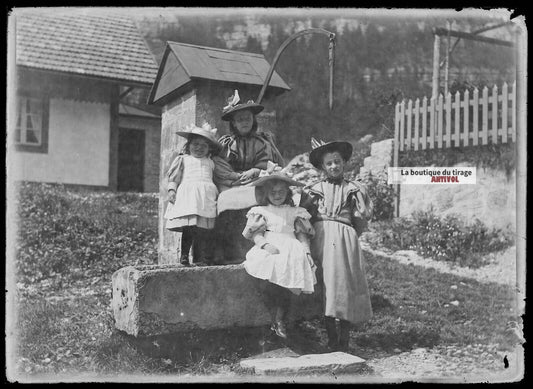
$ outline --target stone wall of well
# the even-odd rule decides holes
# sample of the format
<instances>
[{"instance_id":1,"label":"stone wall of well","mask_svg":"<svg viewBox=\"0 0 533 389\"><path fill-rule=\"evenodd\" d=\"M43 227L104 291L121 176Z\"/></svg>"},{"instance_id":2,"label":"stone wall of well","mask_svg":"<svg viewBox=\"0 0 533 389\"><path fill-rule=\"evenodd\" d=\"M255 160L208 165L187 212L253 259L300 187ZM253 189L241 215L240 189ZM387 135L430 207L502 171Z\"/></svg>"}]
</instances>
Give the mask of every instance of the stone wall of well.
<instances>
[{"instance_id":1,"label":"stone wall of well","mask_svg":"<svg viewBox=\"0 0 533 389\"><path fill-rule=\"evenodd\" d=\"M158 212L159 218L158 224L159 236L159 264L176 263L177 251L180 245L180 234L166 230L165 225L164 213L168 204L167 197L167 184L166 173L172 161L184 145L185 140L174 133L179 129L183 128L191 123L195 123L196 117L196 93L193 91L189 91L163 107L162 113L161 130L160 169L159 192L160 196Z\"/></svg>"}]
</instances>

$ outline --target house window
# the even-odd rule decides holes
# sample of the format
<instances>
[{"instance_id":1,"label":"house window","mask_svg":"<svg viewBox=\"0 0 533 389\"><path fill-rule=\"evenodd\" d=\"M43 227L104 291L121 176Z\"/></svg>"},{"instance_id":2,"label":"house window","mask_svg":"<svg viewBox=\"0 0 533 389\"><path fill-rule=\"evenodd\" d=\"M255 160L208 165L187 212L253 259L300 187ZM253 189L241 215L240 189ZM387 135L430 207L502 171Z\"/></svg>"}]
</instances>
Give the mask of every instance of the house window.
<instances>
[{"instance_id":1,"label":"house window","mask_svg":"<svg viewBox=\"0 0 533 389\"><path fill-rule=\"evenodd\" d=\"M15 133L15 143L18 151L39 152L46 153L48 148L48 110L49 108L48 99L44 97L40 98L20 95L17 98L17 115Z\"/></svg>"}]
</instances>

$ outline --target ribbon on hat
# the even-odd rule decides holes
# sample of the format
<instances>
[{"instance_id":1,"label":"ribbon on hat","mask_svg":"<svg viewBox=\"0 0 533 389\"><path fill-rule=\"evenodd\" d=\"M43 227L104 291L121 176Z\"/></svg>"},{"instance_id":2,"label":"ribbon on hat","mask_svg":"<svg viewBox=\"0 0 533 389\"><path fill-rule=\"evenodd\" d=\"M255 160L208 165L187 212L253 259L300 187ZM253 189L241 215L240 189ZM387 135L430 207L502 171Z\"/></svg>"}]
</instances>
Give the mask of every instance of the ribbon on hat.
<instances>
[{"instance_id":1,"label":"ribbon on hat","mask_svg":"<svg viewBox=\"0 0 533 389\"><path fill-rule=\"evenodd\" d=\"M189 124L183 129L187 132L191 132L196 128L200 128L206 131L211 133L212 135L216 137L217 131L218 131L217 128L212 128L210 124L206 122L204 122L204 124L200 127L197 126L193 124Z\"/></svg>"},{"instance_id":2,"label":"ribbon on hat","mask_svg":"<svg viewBox=\"0 0 533 389\"><path fill-rule=\"evenodd\" d=\"M258 176L258 178L259 178L272 175L273 173L284 172L285 172L285 169L281 168L278 164L268 161L267 166L265 170L261 170Z\"/></svg>"},{"instance_id":3,"label":"ribbon on hat","mask_svg":"<svg viewBox=\"0 0 533 389\"><path fill-rule=\"evenodd\" d=\"M238 105L240 104L240 97L238 93L238 90L234 90L234 95L228 98L228 105L227 105L222 109L223 113L225 113L230 110L234 108ZM254 102L253 100L249 100L248 99L247 104L253 104Z\"/></svg>"},{"instance_id":4,"label":"ribbon on hat","mask_svg":"<svg viewBox=\"0 0 533 389\"><path fill-rule=\"evenodd\" d=\"M223 112L225 112L232 108L234 108L240 101L240 97L238 93L238 90L234 90L234 95L229 98L228 101L228 106L227 104L224 108L223 106Z\"/></svg>"},{"instance_id":5,"label":"ribbon on hat","mask_svg":"<svg viewBox=\"0 0 533 389\"><path fill-rule=\"evenodd\" d=\"M319 140L318 140L313 137L312 136L311 141L312 149L315 149L322 146L326 144L326 142Z\"/></svg>"},{"instance_id":6,"label":"ribbon on hat","mask_svg":"<svg viewBox=\"0 0 533 389\"><path fill-rule=\"evenodd\" d=\"M202 124L202 129L211 133L216 139L217 132L217 128L212 128L210 124L206 122L204 122L203 126Z\"/></svg>"}]
</instances>

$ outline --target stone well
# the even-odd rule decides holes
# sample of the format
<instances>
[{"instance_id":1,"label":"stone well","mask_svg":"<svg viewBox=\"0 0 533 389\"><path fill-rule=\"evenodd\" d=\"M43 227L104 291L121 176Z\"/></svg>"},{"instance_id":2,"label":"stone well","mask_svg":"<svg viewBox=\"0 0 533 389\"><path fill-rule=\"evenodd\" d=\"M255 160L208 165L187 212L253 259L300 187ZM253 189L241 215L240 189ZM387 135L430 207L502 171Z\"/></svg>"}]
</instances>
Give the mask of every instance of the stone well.
<instances>
[{"instance_id":1,"label":"stone well","mask_svg":"<svg viewBox=\"0 0 533 389\"><path fill-rule=\"evenodd\" d=\"M143 336L158 335L197 329L217 329L237 327L256 327L270 324L270 316L262 300L259 289L259 281L246 273L242 264L237 265L185 267L170 265L129 266L120 269L112 275L112 304L116 328L134 336ZM319 289L312 295L292 296L291 312L288 321L293 321L318 317L322 314L321 293Z\"/></svg>"}]
</instances>

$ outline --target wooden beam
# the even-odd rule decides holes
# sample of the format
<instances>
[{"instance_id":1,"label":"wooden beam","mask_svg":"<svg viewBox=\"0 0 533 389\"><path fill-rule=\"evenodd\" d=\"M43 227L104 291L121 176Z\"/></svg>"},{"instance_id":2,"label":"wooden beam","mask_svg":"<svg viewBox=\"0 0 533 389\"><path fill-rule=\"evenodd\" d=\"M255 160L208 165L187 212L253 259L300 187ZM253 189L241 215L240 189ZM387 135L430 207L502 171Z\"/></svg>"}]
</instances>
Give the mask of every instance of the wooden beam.
<instances>
[{"instance_id":1,"label":"wooden beam","mask_svg":"<svg viewBox=\"0 0 533 389\"><path fill-rule=\"evenodd\" d=\"M127 95L135 88L133 87L128 87L126 90L119 95L119 100L121 100Z\"/></svg>"},{"instance_id":2,"label":"wooden beam","mask_svg":"<svg viewBox=\"0 0 533 389\"><path fill-rule=\"evenodd\" d=\"M439 74L440 70L439 64L440 62L440 36L435 34L434 38L433 61L433 65L432 88L432 98L436 98L439 92L440 76Z\"/></svg>"},{"instance_id":3,"label":"wooden beam","mask_svg":"<svg viewBox=\"0 0 533 389\"><path fill-rule=\"evenodd\" d=\"M450 31L444 28L436 28L433 33L437 36L448 36L448 35L459 38L468 39L476 41L498 45L510 47L514 46L513 42L492 38L485 37L476 35L476 34L450 30Z\"/></svg>"},{"instance_id":4,"label":"wooden beam","mask_svg":"<svg viewBox=\"0 0 533 389\"><path fill-rule=\"evenodd\" d=\"M526 199L527 187L527 85L527 49L528 45L527 38L527 32L525 24L525 20L517 20L515 35L516 47L515 51L516 67L516 107L513 108L516 110L516 170L515 174L516 186L516 248L517 262L516 275L517 273L516 286L517 294L516 299L517 309L522 312L525 308L523 301L525 301L525 293L526 239L526 217L527 203Z\"/></svg>"}]
</instances>

